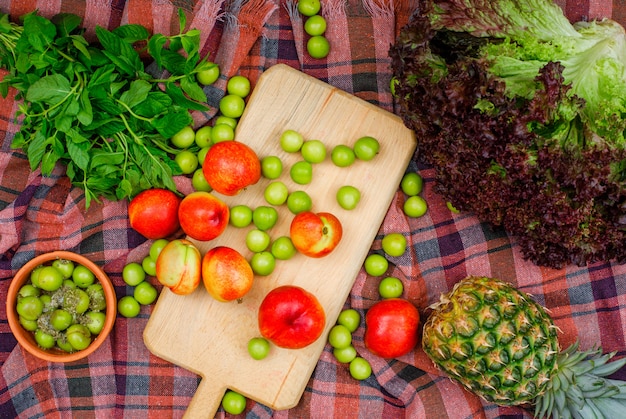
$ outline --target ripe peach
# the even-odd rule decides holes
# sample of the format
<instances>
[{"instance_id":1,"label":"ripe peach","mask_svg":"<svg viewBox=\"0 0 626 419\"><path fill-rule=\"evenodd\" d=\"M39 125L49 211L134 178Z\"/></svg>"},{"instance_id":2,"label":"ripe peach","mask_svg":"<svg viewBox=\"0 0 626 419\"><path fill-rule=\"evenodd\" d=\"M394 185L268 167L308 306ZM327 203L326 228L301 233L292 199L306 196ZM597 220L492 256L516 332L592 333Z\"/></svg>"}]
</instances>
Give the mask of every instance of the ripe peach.
<instances>
[{"instance_id":1,"label":"ripe peach","mask_svg":"<svg viewBox=\"0 0 626 419\"><path fill-rule=\"evenodd\" d=\"M341 239L342 235L342 226L337 217L330 213L325 212L315 213L308 211L304 211L297 214L292 221L290 227L290 236L294 245L299 252L307 256L318 258L328 255L337 246Z\"/></svg>"},{"instance_id":2,"label":"ripe peach","mask_svg":"<svg viewBox=\"0 0 626 419\"><path fill-rule=\"evenodd\" d=\"M245 188L258 182L261 176L261 169L260 160L254 150L245 144L237 141L223 141L211 146L206 155L203 165L203 172L208 183L217 192L229 196L233 196L237 194Z\"/></svg>"},{"instance_id":3,"label":"ripe peach","mask_svg":"<svg viewBox=\"0 0 626 419\"><path fill-rule=\"evenodd\" d=\"M202 241L208 241L217 237L222 234L228 225L230 210L227 204L209 192L203 191L197 191L191 193L183 198L178 209L178 217L183 231L191 238Z\"/></svg>"},{"instance_id":4,"label":"ripe peach","mask_svg":"<svg viewBox=\"0 0 626 419\"><path fill-rule=\"evenodd\" d=\"M364 341L365 346L374 354L384 358L396 358L404 355L412 351L420 340L418 332L420 317L418 310L412 303L407 300L398 298L383 299L375 304L367 311L365 318L366 324L365 328Z\"/></svg>"},{"instance_id":5,"label":"ripe peach","mask_svg":"<svg viewBox=\"0 0 626 419\"><path fill-rule=\"evenodd\" d=\"M316 341L321 335L324 329L326 317L324 309L317 298L311 293L300 287L292 285L283 285L274 289L267 294L259 307L258 316L258 324L261 335L279 347L291 349L297 349L305 347Z\"/></svg>"},{"instance_id":6,"label":"ripe peach","mask_svg":"<svg viewBox=\"0 0 626 419\"><path fill-rule=\"evenodd\" d=\"M163 285L167 287L176 294L185 295L194 291L200 283L201 275L201 262L202 258L200 253L193 243L185 239L177 239L168 243L160 252L156 262L156 279Z\"/></svg>"},{"instance_id":7,"label":"ripe peach","mask_svg":"<svg viewBox=\"0 0 626 419\"><path fill-rule=\"evenodd\" d=\"M252 287L254 274L252 269L249 263L241 253L234 249L226 246L216 246L208 251L204 256L202 263L202 277L205 287L211 296L219 301L224 302L241 299Z\"/></svg>"},{"instance_id":8,"label":"ripe peach","mask_svg":"<svg viewBox=\"0 0 626 419\"><path fill-rule=\"evenodd\" d=\"M131 227L145 237L149 239L158 239L165 238L173 234L179 229L178 210L181 201L180 197L170 190L158 188L153 188L141 192L131 199L128 208L128 216Z\"/></svg>"}]
</instances>

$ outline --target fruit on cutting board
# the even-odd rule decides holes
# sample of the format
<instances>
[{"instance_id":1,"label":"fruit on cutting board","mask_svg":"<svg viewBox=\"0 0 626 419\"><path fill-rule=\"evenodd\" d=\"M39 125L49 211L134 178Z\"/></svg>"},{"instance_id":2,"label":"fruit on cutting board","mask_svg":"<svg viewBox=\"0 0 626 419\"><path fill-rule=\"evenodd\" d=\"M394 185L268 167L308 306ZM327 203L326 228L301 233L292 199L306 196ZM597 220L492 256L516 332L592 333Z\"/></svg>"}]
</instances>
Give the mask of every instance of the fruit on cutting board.
<instances>
[{"instance_id":1,"label":"fruit on cutting board","mask_svg":"<svg viewBox=\"0 0 626 419\"><path fill-rule=\"evenodd\" d=\"M321 335L325 326L326 317L324 309L314 294L298 286L290 285L283 285L273 289L265 296L259 307L258 314L258 324L261 335L279 347L290 349L298 349L306 347L316 341Z\"/></svg>"},{"instance_id":2,"label":"fruit on cutting board","mask_svg":"<svg viewBox=\"0 0 626 419\"><path fill-rule=\"evenodd\" d=\"M515 405L535 403L535 417L620 417L626 408L626 382L605 378L625 365L626 357L608 364L614 353L603 355L600 348L583 351L578 351L578 344L574 344L564 351L560 351L556 328L547 311L528 296L511 285L498 279L476 276L470 276L457 283L450 292L441 296L440 301L432 306L433 311L425 323L422 338L423 349L438 367L472 391L489 401L502 405Z\"/></svg>"},{"instance_id":3,"label":"fruit on cutting board","mask_svg":"<svg viewBox=\"0 0 626 419\"><path fill-rule=\"evenodd\" d=\"M364 343L370 352L384 358L396 358L404 355L412 351L419 341L418 329L420 318L417 308L407 300L399 298L392 298L379 301L368 310L365 316L365 325Z\"/></svg>"},{"instance_id":4,"label":"fruit on cutting board","mask_svg":"<svg viewBox=\"0 0 626 419\"><path fill-rule=\"evenodd\" d=\"M179 196L170 190L158 188L153 188L141 192L134 197L130 202L128 208L128 215L130 224L132 228L145 237L149 239L159 239L167 237L176 232L179 228L178 210L181 200Z\"/></svg>"},{"instance_id":5,"label":"fruit on cutting board","mask_svg":"<svg viewBox=\"0 0 626 419\"><path fill-rule=\"evenodd\" d=\"M197 288L201 279L201 265L202 257L198 248L190 241L186 239L177 239L169 242L160 252L156 261L156 278L162 285L167 287L176 294L183 295L189 294Z\"/></svg>"},{"instance_id":6,"label":"fruit on cutting board","mask_svg":"<svg viewBox=\"0 0 626 419\"><path fill-rule=\"evenodd\" d=\"M261 176L261 164L259 158L253 149L242 142L234 141L224 141L213 145L207 152L203 166L203 172L207 181L214 190L224 195L231 196L236 195L246 187L257 183Z\"/></svg>"},{"instance_id":7,"label":"fruit on cutting board","mask_svg":"<svg viewBox=\"0 0 626 419\"><path fill-rule=\"evenodd\" d=\"M231 247L225 246L216 246L206 252L202 260L202 279L206 289L212 297L221 302L226 302L241 299L252 287L254 275L253 271L249 263L241 253Z\"/></svg>"},{"instance_id":8,"label":"fruit on cutting board","mask_svg":"<svg viewBox=\"0 0 626 419\"><path fill-rule=\"evenodd\" d=\"M310 211L304 211L295 215L290 225L290 236L294 245L299 252L307 256L317 258L326 256L333 251L340 242L343 232L341 223L337 217L330 213L326 212L315 213Z\"/></svg>"},{"instance_id":9,"label":"fruit on cutting board","mask_svg":"<svg viewBox=\"0 0 626 419\"><path fill-rule=\"evenodd\" d=\"M208 241L217 237L222 234L228 225L229 221L230 209L227 204L216 196L208 192L202 191L195 191L184 197L180 204L178 211L178 215L181 227L186 234L194 239L202 241Z\"/></svg>"}]
</instances>

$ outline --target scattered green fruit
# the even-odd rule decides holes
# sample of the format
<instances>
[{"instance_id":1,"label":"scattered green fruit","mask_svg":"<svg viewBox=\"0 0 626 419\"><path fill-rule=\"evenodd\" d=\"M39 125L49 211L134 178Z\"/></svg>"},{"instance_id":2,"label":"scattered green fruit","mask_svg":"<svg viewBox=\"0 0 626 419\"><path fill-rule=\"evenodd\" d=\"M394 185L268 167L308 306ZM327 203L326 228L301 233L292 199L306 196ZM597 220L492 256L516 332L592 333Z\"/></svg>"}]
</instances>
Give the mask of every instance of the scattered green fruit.
<instances>
[{"instance_id":1,"label":"scattered green fruit","mask_svg":"<svg viewBox=\"0 0 626 419\"><path fill-rule=\"evenodd\" d=\"M262 337L256 337L250 339L247 346L249 354L253 359L257 360L261 360L267 357L269 353L270 349L270 344L268 340Z\"/></svg>"},{"instance_id":2,"label":"scattered green fruit","mask_svg":"<svg viewBox=\"0 0 626 419\"><path fill-rule=\"evenodd\" d=\"M370 377L372 372L371 366L367 360L361 357L356 356L350 363L349 366L349 370L352 377L357 380L364 380Z\"/></svg>"},{"instance_id":3,"label":"scattered green fruit","mask_svg":"<svg viewBox=\"0 0 626 419\"><path fill-rule=\"evenodd\" d=\"M347 167L351 165L355 162L356 156L353 149L346 145L341 144L334 147L331 152L331 159L334 164L338 167Z\"/></svg>"},{"instance_id":4,"label":"scattered green fruit","mask_svg":"<svg viewBox=\"0 0 626 419\"><path fill-rule=\"evenodd\" d=\"M383 255L376 253L372 253L365 258L364 266L366 273L372 276L382 276L387 270L389 265L387 259Z\"/></svg>"},{"instance_id":5,"label":"scattered green fruit","mask_svg":"<svg viewBox=\"0 0 626 419\"><path fill-rule=\"evenodd\" d=\"M401 256L405 253L407 245L407 239L403 234L399 233L389 233L382 238L381 244L383 251L388 255L393 257L397 257Z\"/></svg>"},{"instance_id":6,"label":"scattered green fruit","mask_svg":"<svg viewBox=\"0 0 626 419\"><path fill-rule=\"evenodd\" d=\"M351 185L344 185L337 190L336 197L337 202L342 208L347 210L351 210L355 209L360 201L361 195L360 191L355 187Z\"/></svg>"},{"instance_id":7,"label":"scattered green fruit","mask_svg":"<svg viewBox=\"0 0 626 419\"><path fill-rule=\"evenodd\" d=\"M379 284L379 293L381 297L385 299L394 298L400 298L404 292L403 283L399 278L395 277L385 277Z\"/></svg>"},{"instance_id":8,"label":"scattered green fruit","mask_svg":"<svg viewBox=\"0 0 626 419\"><path fill-rule=\"evenodd\" d=\"M403 175L400 186L402 191L408 196L414 196L420 194L423 188L423 179L418 173L414 172L408 172Z\"/></svg>"},{"instance_id":9,"label":"scattered green fruit","mask_svg":"<svg viewBox=\"0 0 626 419\"><path fill-rule=\"evenodd\" d=\"M403 210L405 214L409 217L416 218L423 216L427 211L428 206L424 198L420 196L416 195L417 196L409 196L406 200L403 206Z\"/></svg>"}]
</instances>

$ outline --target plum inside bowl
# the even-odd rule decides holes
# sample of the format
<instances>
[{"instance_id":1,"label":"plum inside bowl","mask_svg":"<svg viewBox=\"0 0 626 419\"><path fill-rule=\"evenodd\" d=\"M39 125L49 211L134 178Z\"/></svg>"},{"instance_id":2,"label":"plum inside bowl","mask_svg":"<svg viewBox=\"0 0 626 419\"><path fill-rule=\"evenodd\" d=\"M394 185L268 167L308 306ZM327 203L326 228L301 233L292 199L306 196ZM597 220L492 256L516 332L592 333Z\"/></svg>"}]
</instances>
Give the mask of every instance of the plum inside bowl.
<instances>
[{"instance_id":1,"label":"plum inside bowl","mask_svg":"<svg viewBox=\"0 0 626 419\"><path fill-rule=\"evenodd\" d=\"M104 271L96 264L84 256L68 251L54 251L37 256L20 268L12 280L7 294L6 307L8 322L11 330L20 345L29 353L41 359L51 362L65 363L83 359L98 349L110 333L116 320L117 300L113 285ZM89 288L77 281L71 281L80 284L77 288L92 296L94 290L98 292L98 307L94 307L90 300L88 310L78 309L80 315L76 315L76 309L66 309L66 294L61 294L60 288L55 296L54 291L46 291L41 284L30 289L31 293L41 295L45 294L50 295L53 302L45 301L51 305L43 309L45 313L52 313L54 307L72 312L71 324L89 324L93 329L93 323L84 317L91 311L102 313L95 316L100 324L97 325L98 333L89 333L88 346L81 348L86 343L72 347L66 337L71 333L79 333L85 328L76 327L72 329L59 327L57 322L50 321L50 317L46 317L47 325L44 329L54 323L61 330L51 334L56 336L54 345L47 344L43 346L36 340L34 328L41 329L34 324L41 324L39 318L30 321L20 317L17 306L19 299L23 298L27 291L21 291L24 285L31 285L31 272L41 266L51 266L56 260L63 261L71 261L75 267L82 266L92 272L95 277L92 283L97 286ZM57 320L62 323L64 315L60 315ZM50 333L46 333L48 343L50 343ZM64 349L58 346L62 340ZM66 282L64 287L72 284Z\"/></svg>"}]
</instances>

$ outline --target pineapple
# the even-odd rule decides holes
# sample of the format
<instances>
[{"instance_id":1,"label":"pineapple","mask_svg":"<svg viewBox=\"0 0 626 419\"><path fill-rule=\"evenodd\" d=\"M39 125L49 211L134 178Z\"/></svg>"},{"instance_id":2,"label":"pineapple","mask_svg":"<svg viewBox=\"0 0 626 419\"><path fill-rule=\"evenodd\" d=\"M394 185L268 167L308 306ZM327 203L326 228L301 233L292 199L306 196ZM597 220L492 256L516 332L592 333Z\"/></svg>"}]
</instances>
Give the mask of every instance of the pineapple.
<instances>
[{"instance_id":1,"label":"pineapple","mask_svg":"<svg viewBox=\"0 0 626 419\"><path fill-rule=\"evenodd\" d=\"M626 382L605 378L626 364L626 358L608 363L615 353L603 355L601 349L579 351L577 343L560 352L556 328L546 310L524 293L497 279L475 276L470 276L456 284L451 292L441 296L440 301L432 306L433 311L424 325L422 344L424 350L437 366L470 390L491 402L501 405L535 404L535 417L572 418L611 418L623 417L626 406Z\"/></svg>"}]
</instances>

